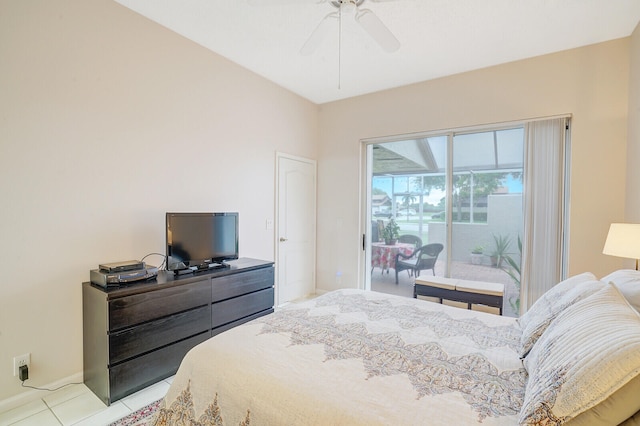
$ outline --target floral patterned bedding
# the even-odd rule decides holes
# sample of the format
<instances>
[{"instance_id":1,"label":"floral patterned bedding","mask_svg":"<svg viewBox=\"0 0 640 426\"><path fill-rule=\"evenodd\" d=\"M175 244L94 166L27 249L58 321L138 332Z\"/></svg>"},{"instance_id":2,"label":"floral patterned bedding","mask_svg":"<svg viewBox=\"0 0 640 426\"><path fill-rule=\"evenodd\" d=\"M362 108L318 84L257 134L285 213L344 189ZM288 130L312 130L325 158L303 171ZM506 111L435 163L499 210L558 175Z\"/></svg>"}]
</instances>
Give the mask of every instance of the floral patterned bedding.
<instances>
[{"instance_id":1,"label":"floral patterned bedding","mask_svg":"<svg viewBox=\"0 0 640 426\"><path fill-rule=\"evenodd\" d=\"M450 307L419 300L356 290L338 290L299 304L293 304L276 312L225 332L197 346L187 354L155 419L155 425L295 425L460 425L464 424L515 425L523 402L527 374L517 353L522 332L514 319Z\"/></svg>"}]
</instances>

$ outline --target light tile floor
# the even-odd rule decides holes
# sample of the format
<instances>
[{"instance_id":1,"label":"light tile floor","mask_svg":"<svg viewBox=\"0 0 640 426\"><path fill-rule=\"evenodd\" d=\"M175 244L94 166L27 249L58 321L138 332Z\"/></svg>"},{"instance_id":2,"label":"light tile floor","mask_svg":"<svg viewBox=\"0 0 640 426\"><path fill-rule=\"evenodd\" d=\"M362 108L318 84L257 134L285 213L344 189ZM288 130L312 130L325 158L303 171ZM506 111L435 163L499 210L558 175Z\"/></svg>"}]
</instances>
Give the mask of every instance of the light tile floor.
<instances>
[{"instance_id":1,"label":"light tile floor","mask_svg":"<svg viewBox=\"0 0 640 426\"><path fill-rule=\"evenodd\" d=\"M169 388L173 377L161 381L127 397L115 402L108 407L104 404L83 384L71 385L54 392L49 393L40 399L0 414L0 426L100 426L107 425L163 397Z\"/></svg>"}]
</instances>

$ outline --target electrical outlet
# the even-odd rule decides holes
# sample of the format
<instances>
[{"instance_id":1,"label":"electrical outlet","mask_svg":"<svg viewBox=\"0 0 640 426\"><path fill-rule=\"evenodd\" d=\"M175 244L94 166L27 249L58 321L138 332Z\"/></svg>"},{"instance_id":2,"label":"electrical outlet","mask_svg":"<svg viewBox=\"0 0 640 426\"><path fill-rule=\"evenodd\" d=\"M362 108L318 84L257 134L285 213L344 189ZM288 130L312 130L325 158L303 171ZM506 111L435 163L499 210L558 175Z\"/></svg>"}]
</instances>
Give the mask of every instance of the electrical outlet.
<instances>
[{"instance_id":1,"label":"electrical outlet","mask_svg":"<svg viewBox=\"0 0 640 426\"><path fill-rule=\"evenodd\" d=\"M13 358L13 374L14 376L18 376L19 367L23 365L30 366L30 353L27 353Z\"/></svg>"}]
</instances>

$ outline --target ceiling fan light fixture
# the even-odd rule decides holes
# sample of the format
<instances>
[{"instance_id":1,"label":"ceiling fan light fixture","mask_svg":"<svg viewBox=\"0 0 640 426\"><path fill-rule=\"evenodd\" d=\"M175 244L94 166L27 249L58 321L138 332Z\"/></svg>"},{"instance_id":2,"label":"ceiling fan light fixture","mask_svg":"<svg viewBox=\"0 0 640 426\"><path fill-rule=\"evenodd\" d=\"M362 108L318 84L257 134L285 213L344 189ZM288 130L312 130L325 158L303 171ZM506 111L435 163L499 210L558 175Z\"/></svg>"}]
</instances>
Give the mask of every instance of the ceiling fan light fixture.
<instances>
[{"instance_id":1,"label":"ceiling fan light fixture","mask_svg":"<svg viewBox=\"0 0 640 426\"><path fill-rule=\"evenodd\" d=\"M356 9L357 11L357 6L355 2L353 1L342 1L340 5L340 11L345 14L350 14L355 15Z\"/></svg>"}]
</instances>

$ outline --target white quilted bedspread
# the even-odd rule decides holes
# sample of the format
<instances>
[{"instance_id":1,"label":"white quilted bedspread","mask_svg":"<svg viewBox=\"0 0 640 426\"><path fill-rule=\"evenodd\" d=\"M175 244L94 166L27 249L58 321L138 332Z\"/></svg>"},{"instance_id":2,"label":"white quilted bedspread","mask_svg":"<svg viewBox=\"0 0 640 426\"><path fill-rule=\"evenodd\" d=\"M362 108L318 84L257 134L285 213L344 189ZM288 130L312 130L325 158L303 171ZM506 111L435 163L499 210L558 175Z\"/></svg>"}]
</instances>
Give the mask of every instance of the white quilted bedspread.
<instances>
[{"instance_id":1,"label":"white quilted bedspread","mask_svg":"<svg viewBox=\"0 0 640 426\"><path fill-rule=\"evenodd\" d=\"M160 425L192 424L263 425L457 425L464 424L515 425L522 405L527 376L517 352L521 331L514 319L459 309L419 300L355 290L338 290L300 304L296 304L223 333L199 345L187 354L163 403L155 424Z\"/></svg>"}]
</instances>

